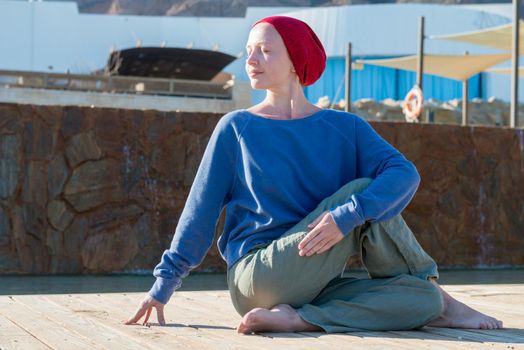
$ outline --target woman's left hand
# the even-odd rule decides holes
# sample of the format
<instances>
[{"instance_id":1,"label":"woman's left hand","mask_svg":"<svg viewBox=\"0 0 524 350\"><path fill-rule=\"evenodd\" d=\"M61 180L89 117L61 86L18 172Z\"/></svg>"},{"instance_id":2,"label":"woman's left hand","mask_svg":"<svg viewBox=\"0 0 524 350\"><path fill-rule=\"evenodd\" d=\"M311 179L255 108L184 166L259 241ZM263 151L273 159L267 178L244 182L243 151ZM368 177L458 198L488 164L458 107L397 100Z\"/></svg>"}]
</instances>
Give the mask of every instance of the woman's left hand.
<instances>
[{"instance_id":1,"label":"woman's left hand","mask_svg":"<svg viewBox=\"0 0 524 350\"><path fill-rule=\"evenodd\" d=\"M326 251L344 238L343 234L338 227L329 211L324 211L320 216L307 226L311 230L298 245L300 256L310 256L314 254L320 254Z\"/></svg>"}]
</instances>

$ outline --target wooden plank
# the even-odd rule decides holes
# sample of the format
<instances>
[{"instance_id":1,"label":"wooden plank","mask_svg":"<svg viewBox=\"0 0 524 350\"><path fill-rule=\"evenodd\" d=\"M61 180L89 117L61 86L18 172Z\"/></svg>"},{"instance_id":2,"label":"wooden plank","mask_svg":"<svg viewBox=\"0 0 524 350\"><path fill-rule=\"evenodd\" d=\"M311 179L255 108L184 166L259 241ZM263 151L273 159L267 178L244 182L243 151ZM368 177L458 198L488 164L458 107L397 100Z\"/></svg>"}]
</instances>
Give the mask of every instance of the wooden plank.
<instances>
[{"instance_id":1,"label":"wooden plank","mask_svg":"<svg viewBox=\"0 0 524 350\"><path fill-rule=\"evenodd\" d=\"M419 330L421 331L412 331L414 335L415 333L418 334L418 338L413 336L403 339L402 333L388 332L356 332L361 337L365 337L366 344L370 342L369 336L371 336L374 343L387 345L391 347L398 346L404 348L418 349L423 348L433 348L440 340L453 341L454 343L447 344L445 345L451 349L456 348L463 348L465 343L457 344L457 339L448 336L436 335ZM225 298L215 295L218 293L205 292L193 298L192 304L201 304L205 306L211 307L215 306L221 309L221 313L224 308L220 307ZM300 334L305 334L320 339L325 340L339 337L332 337L332 333L325 338L326 334L322 332L300 332ZM269 336L277 338L279 333L264 333L265 336ZM355 333L346 333L346 335L352 335ZM419 339L419 342L412 339ZM359 345L364 347L364 344Z\"/></svg>"},{"instance_id":2,"label":"wooden plank","mask_svg":"<svg viewBox=\"0 0 524 350\"><path fill-rule=\"evenodd\" d=\"M66 329L59 328L49 322L49 318L45 315L33 312L14 300L12 297L0 297L0 313L16 325L35 337L50 348L57 349L104 349L88 338Z\"/></svg>"},{"instance_id":3,"label":"wooden plank","mask_svg":"<svg viewBox=\"0 0 524 350\"><path fill-rule=\"evenodd\" d=\"M409 349L424 348L430 349L444 347L447 349L463 349L469 347L476 349L486 348L495 349L506 349L509 342L485 342L487 339L484 334L478 336L474 335L468 335L462 330L454 330L442 328L430 328L426 327L424 330L418 331L416 335L412 333L410 338L406 333L398 331L390 332L359 332L359 334L365 335L367 340L374 337L379 338L376 340L383 340L396 335L400 335L401 337L389 340L391 348ZM435 335L441 336L441 339L435 337Z\"/></svg>"},{"instance_id":4,"label":"wooden plank","mask_svg":"<svg viewBox=\"0 0 524 350\"><path fill-rule=\"evenodd\" d=\"M387 333L398 335L410 339L408 338L420 339L429 344L431 344L436 347L441 347L445 345L445 349L457 349L472 348L474 349L486 347L493 348L505 348L505 344L504 346L495 347L486 344L481 341L475 340L464 339L454 336L454 333L440 334L431 333L426 331L426 327L419 331L391 331Z\"/></svg>"},{"instance_id":5,"label":"wooden plank","mask_svg":"<svg viewBox=\"0 0 524 350\"><path fill-rule=\"evenodd\" d=\"M399 345L398 341L389 339L387 336L383 339L382 338L366 339L364 340L361 335L358 336L353 333L347 333L341 336L333 336L333 334L327 334L323 332L307 332L287 333L265 332L260 334L275 339L295 339L296 342L302 341L303 336L316 339L315 346L319 343L333 347L343 345L345 349L351 343L353 348L358 348L367 347L373 345L374 348L384 348L385 345L391 347ZM204 292L193 298L192 305L198 304L208 308L215 307L220 310L222 318L225 311L234 312L240 323L240 317L236 312L231 304L228 293L226 299L224 294L220 295L218 293ZM421 349L420 345L409 346L404 348L415 349ZM312 339L304 339L308 344L312 344ZM225 305L227 298L227 307Z\"/></svg>"},{"instance_id":6,"label":"wooden plank","mask_svg":"<svg viewBox=\"0 0 524 350\"><path fill-rule=\"evenodd\" d=\"M332 346L338 346L342 345L346 346L350 343L356 348L368 347L372 345L373 348L383 348L386 346L391 348L399 346L408 349L432 348L435 344L427 344L421 338L421 342L410 341L406 344L406 339L395 339L396 337L391 337L388 332L383 332L363 333L359 332L355 333L347 333L342 335L328 334L321 332L276 333L271 332L266 332L261 335L275 339L287 338L288 339L300 339L305 335L319 340L324 344L328 344ZM221 317L224 315L222 312L226 309L234 310L233 307L229 307L230 301L228 297L228 306L224 307L225 297L217 295L219 293L204 292L192 298L192 305L199 304L205 307L215 307L221 311ZM305 340L311 345L311 340ZM373 334L372 340L368 335ZM423 332L418 333L423 335Z\"/></svg>"},{"instance_id":7,"label":"wooden plank","mask_svg":"<svg viewBox=\"0 0 524 350\"><path fill-rule=\"evenodd\" d=\"M362 338L366 341L374 340L372 341L380 342L392 348L413 349L434 349L434 344L427 343L424 331L417 331L421 334L419 338L407 338L391 332L358 332L358 335L364 337Z\"/></svg>"},{"instance_id":8,"label":"wooden plank","mask_svg":"<svg viewBox=\"0 0 524 350\"><path fill-rule=\"evenodd\" d=\"M331 345L332 348L337 349L368 349L372 350L389 349L393 349L395 348L390 341L384 341L377 339L366 339L360 336L359 336L357 332L353 333L331 333L333 334L321 333L301 332L301 334L308 334L314 336L318 339Z\"/></svg>"},{"instance_id":9,"label":"wooden plank","mask_svg":"<svg viewBox=\"0 0 524 350\"><path fill-rule=\"evenodd\" d=\"M228 297L224 292L214 292L214 296L209 292L197 292L178 292L176 296L171 300L170 304L178 311L177 322L187 323L193 326L199 326L198 324L194 324L194 320L202 321L207 319L210 322L217 322L219 317L221 323L232 326L230 330L226 329L219 330L225 339L249 339L250 344L253 339L262 338L263 342L260 344L265 348L272 346L282 346L294 348L304 348L308 349L312 347L323 349L323 348L332 350L333 345L317 338L313 339L311 337L298 333L262 333L255 335L238 335L233 325L237 325L241 319L234 309Z\"/></svg>"},{"instance_id":10,"label":"wooden plank","mask_svg":"<svg viewBox=\"0 0 524 350\"><path fill-rule=\"evenodd\" d=\"M92 295L84 294L77 295L53 295L52 299L72 311L83 315L83 317L95 319L100 323L116 332L123 334L130 337L136 342L140 343L143 347L159 349L188 348L211 349L214 344L200 338L195 329L187 328L180 332L166 336L167 333L163 331L163 327L155 327L140 325L127 326L122 323L125 319L131 315L133 310L126 312L108 303L99 296L94 304L86 301Z\"/></svg>"},{"instance_id":11,"label":"wooden plank","mask_svg":"<svg viewBox=\"0 0 524 350\"><path fill-rule=\"evenodd\" d=\"M273 348L300 349L396 349L425 349L442 348L457 349L461 348L524 349L524 285L461 285L445 286L446 290L459 300L483 312L503 320L506 325L514 328L499 330L465 330L427 327L418 331L366 332L327 334L322 332L266 333L246 336L237 334L235 329L241 319L234 309L227 290L211 291L177 291L166 309L167 327L125 326L120 322L132 315L145 293L53 295L38 295L7 297L0 297L0 349L15 348L55 348L49 339L58 343L64 335L75 340L69 343L58 344L57 348L83 348L73 343L76 341L89 348L170 349L176 348L199 349L247 349L251 350ZM11 340L15 338L28 342L26 346L10 345ZM154 311L151 317L152 324L156 323L156 315ZM115 346L120 338L123 343Z\"/></svg>"},{"instance_id":12,"label":"wooden plank","mask_svg":"<svg viewBox=\"0 0 524 350\"><path fill-rule=\"evenodd\" d=\"M34 336L23 329L8 319L4 315L0 315L0 350L20 349L49 350L50 348L40 341Z\"/></svg>"},{"instance_id":13,"label":"wooden plank","mask_svg":"<svg viewBox=\"0 0 524 350\"><path fill-rule=\"evenodd\" d=\"M15 301L21 303L34 312L37 312L46 315L55 325L50 324L51 328L52 326L68 329L81 335L108 349L122 348L129 349L154 349L154 347L135 340L127 334L124 334L114 327L109 327L97 321L96 318L89 317L85 317L85 313L75 312L54 301L52 297L39 295L35 296L31 295L15 296Z\"/></svg>"},{"instance_id":14,"label":"wooden plank","mask_svg":"<svg viewBox=\"0 0 524 350\"><path fill-rule=\"evenodd\" d=\"M496 340L501 342L520 343L524 343L524 331L521 329L505 329L491 330L471 329L467 329L463 331L465 331L473 333L482 334L491 338L495 341Z\"/></svg>"},{"instance_id":15,"label":"wooden plank","mask_svg":"<svg viewBox=\"0 0 524 350\"><path fill-rule=\"evenodd\" d=\"M370 348L373 349L393 349L399 347L403 349L413 349L413 350L425 348L423 341L417 342L411 342L411 343L399 340L394 337L390 337L386 332L359 332L337 333L330 334L324 333L301 332L301 334L308 334L319 339L330 343L334 345L348 344L349 342L356 349Z\"/></svg>"},{"instance_id":16,"label":"wooden plank","mask_svg":"<svg viewBox=\"0 0 524 350\"><path fill-rule=\"evenodd\" d=\"M247 341L238 336L233 328L222 325L215 326L216 322L216 317L210 320L209 325L201 324L209 320L204 314L190 305L178 307L179 315L176 321L172 321L169 315L169 310L166 310L166 321L169 325L165 327L147 327L156 332L165 335L166 339L174 336L178 338L191 333L204 346L205 344L214 348L235 349L245 348L249 345L250 349L262 349L267 348L268 344L264 339L259 339L255 336ZM76 303L95 308L103 305L113 318L117 317L122 320L128 318L143 297L142 293L127 294L125 299L122 294L112 294L96 295L90 294L76 295L72 296ZM141 328L144 326L121 326L128 328ZM152 318L157 316L151 315ZM174 304L170 302L170 306Z\"/></svg>"},{"instance_id":17,"label":"wooden plank","mask_svg":"<svg viewBox=\"0 0 524 350\"><path fill-rule=\"evenodd\" d=\"M421 340L426 340L426 342L421 344L417 344L413 346L418 348L423 347L431 347L436 344L429 344L428 338L434 340L446 340L448 343L445 345L450 348L462 348L465 343L470 343L475 341L473 340L464 339L461 343L458 338L453 337L451 333L446 335L439 335L437 339L434 334L428 333L423 332L425 331L415 331L418 333ZM206 292L205 294L195 297L193 303L197 303L204 304L209 303L211 307L212 305L218 303L214 300L222 300L219 297L210 295L210 292ZM406 339L403 344L398 343L396 344L391 344L391 340L389 336L385 336L386 339L381 339L381 342L388 341L390 346L394 346L393 345L406 347ZM277 333L265 333L265 335L275 337L277 336ZM482 342L477 339L476 344L478 345ZM386 334L391 332L381 332L381 334ZM512 340L508 338L505 338L507 342ZM500 337L502 338L507 337L504 334ZM487 332L485 331L479 330L479 332ZM409 344L413 342L408 341ZM496 332L502 332L500 331L493 331Z\"/></svg>"},{"instance_id":18,"label":"wooden plank","mask_svg":"<svg viewBox=\"0 0 524 350\"><path fill-rule=\"evenodd\" d=\"M484 343L493 346L498 343L507 346L514 346L517 344L510 341L506 338L502 336L494 335L494 333L490 334L489 331L485 330L482 332L471 332L467 330L461 329L442 328L430 327L426 327L425 331L429 333L438 334L448 336L460 340L465 340L476 341ZM494 332L499 332L495 330Z\"/></svg>"}]
</instances>

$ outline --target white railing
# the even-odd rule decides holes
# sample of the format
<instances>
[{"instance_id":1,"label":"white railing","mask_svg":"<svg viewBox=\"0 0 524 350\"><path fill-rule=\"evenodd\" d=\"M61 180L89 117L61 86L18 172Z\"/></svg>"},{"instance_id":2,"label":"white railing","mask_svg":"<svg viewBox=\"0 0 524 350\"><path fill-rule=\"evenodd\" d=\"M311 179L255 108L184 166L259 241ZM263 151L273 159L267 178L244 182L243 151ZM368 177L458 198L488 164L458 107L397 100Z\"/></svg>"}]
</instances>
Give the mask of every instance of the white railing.
<instances>
[{"instance_id":1,"label":"white railing","mask_svg":"<svg viewBox=\"0 0 524 350\"><path fill-rule=\"evenodd\" d=\"M88 92L107 92L137 94L194 97L224 99L232 99L232 84L203 81L180 79L172 79L141 77L119 76L87 75L74 74L0 70L0 86L17 88L15 87L61 90L90 91Z\"/></svg>"}]
</instances>

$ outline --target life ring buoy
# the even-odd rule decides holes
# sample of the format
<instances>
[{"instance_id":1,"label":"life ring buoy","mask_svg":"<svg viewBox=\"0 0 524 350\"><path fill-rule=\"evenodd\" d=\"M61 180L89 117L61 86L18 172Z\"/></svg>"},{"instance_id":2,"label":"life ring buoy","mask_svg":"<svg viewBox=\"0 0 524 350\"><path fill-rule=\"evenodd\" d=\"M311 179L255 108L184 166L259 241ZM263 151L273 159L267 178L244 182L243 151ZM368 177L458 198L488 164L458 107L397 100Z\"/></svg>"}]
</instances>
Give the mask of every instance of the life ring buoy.
<instances>
[{"instance_id":1,"label":"life ring buoy","mask_svg":"<svg viewBox=\"0 0 524 350\"><path fill-rule=\"evenodd\" d=\"M424 98L421 90L416 84L408 93L404 99L403 108L403 112L406 118L406 121L411 122L419 122L419 117L422 113L423 109Z\"/></svg>"}]
</instances>

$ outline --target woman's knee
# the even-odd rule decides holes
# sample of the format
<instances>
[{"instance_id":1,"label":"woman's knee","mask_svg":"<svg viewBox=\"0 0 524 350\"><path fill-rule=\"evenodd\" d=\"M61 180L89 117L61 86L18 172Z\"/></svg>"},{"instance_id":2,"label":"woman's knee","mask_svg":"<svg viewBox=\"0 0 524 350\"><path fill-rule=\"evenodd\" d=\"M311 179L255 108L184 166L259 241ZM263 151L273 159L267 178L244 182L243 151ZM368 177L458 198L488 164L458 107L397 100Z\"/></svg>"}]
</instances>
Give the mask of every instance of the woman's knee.
<instances>
[{"instance_id":1,"label":"woman's knee","mask_svg":"<svg viewBox=\"0 0 524 350\"><path fill-rule=\"evenodd\" d=\"M444 311L444 302L442 294L440 290L437 286L430 282L426 280L428 288L427 302L428 310L428 322L433 320L439 317Z\"/></svg>"},{"instance_id":2,"label":"woman's knee","mask_svg":"<svg viewBox=\"0 0 524 350\"><path fill-rule=\"evenodd\" d=\"M352 194L360 192L367 188L373 181L373 179L371 178L364 177L362 178L358 178L351 181L346 184L342 187L348 194Z\"/></svg>"},{"instance_id":3,"label":"woman's knee","mask_svg":"<svg viewBox=\"0 0 524 350\"><path fill-rule=\"evenodd\" d=\"M322 210L326 210L340 204L347 203L353 194L361 192L369 186L373 180L370 178L358 178L347 183L340 188L334 193L330 196L324 199L319 206Z\"/></svg>"},{"instance_id":4,"label":"woman's knee","mask_svg":"<svg viewBox=\"0 0 524 350\"><path fill-rule=\"evenodd\" d=\"M401 283L418 289L418 296L417 301L419 308L423 310L421 317L423 318L425 323L427 323L441 315L444 309L444 303L442 295L439 288L436 285L429 281L421 279L412 275L401 275L399 278Z\"/></svg>"}]
</instances>

